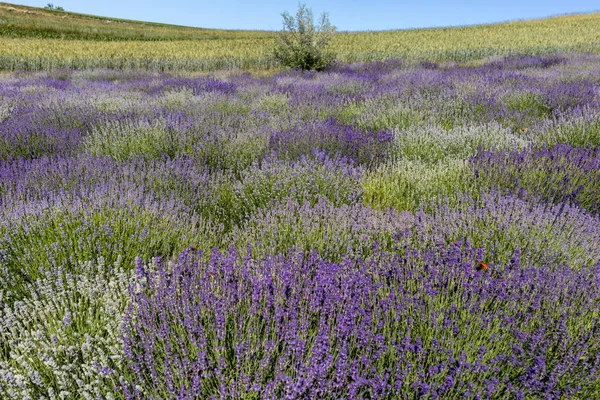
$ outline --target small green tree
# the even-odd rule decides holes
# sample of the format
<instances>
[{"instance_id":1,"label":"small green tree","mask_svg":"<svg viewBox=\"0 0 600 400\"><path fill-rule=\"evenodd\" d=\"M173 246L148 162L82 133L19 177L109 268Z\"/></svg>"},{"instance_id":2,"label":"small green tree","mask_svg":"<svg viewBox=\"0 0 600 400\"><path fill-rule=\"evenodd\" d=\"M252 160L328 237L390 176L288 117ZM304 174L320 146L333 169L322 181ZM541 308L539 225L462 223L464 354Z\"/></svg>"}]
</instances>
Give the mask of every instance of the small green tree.
<instances>
[{"instance_id":1,"label":"small green tree","mask_svg":"<svg viewBox=\"0 0 600 400\"><path fill-rule=\"evenodd\" d=\"M54 6L54 4L50 3L48 3L44 8L48 10L59 11L64 11L64 8L60 6Z\"/></svg>"},{"instance_id":2,"label":"small green tree","mask_svg":"<svg viewBox=\"0 0 600 400\"><path fill-rule=\"evenodd\" d=\"M334 35L336 28L330 23L327 12L322 14L317 25L314 23L312 11L304 4L300 4L295 17L286 12L282 13L283 21L283 28L278 37L276 46L273 55L278 62L287 67L305 70L320 70L327 66L335 59L335 55L331 52L326 51L326 47Z\"/></svg>"}]
</instances>

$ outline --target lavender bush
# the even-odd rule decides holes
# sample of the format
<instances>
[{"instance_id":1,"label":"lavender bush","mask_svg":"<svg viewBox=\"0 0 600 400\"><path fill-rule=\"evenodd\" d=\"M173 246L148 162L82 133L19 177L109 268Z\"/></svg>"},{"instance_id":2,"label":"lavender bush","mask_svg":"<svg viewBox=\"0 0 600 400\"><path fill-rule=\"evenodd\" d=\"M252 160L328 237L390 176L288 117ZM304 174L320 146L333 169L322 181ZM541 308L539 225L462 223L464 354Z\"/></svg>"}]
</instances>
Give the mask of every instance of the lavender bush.
<instances>
[{"instance_id":1,"label":"lavender bush","mask_svg":"<svg viewBox=\"0 0 600 400\"><path fill-rule=\"evenodd\" d=\"M591 146L596 147L600 147L600 116L595 108L585 107L574 110L569 113L556 113L551 120L540 122L537 130L538 140L553 146L557 144L569 144L574 147L587 147Z\"/></svg>"},{"instance_id":2,"label":"lavender bush","mask_svg":"<svg viewBox=\"0 0 600 400\"><path fill-rule=\"evenodd\" d=\"M324 258L337 261L352 254L357 258L372 253L375 247L391 248L394 244L394 238L412 228L414 221L413 215L409 213L400 214L394 210L380 212L358 204L336 206L325 198L321 198L316 204L312 205L308 202L302 203L289 199L285 202L276 204L266 210L261 209L254 214L243 227L235 230L233 236L234 244L241 252L250 249L254 258L262 258L269 255L288 254L298 251L307 251L316 250Z\"/></svg>"},{"instance_id":3,"label":"lavender bush","mask_svg":"<svg viewBox=\"0 0 600 400\"><path fill-rule=\"evenodd\" d=\"M97 263L88 262L81 266L84 273L72 274L62 269L49 271L25 288L28 294L26 298L0 310L0 394L1 398L28 399L38 398L61 399L121 398L115 391L124 370L123 343L120 335L124 309L130 302L129 288L133 281L131 274L125 273L118 263L110 266L101 261ZM0 294L3 301L12 295L10 290L3 289ZM10 288L10 282L2 281L3 287Z\"/></svg>"},{"instance_id":4,"label":"lavender bush","mask_svg":"<svg viewBox=\"0 0 600 400\"><path fill-rule=\"evenodd\" d=\"M489 186L495 186L507 191L520 194L527 197L531 196L541 198L546 201L556 203L572 203L595 214L600 213L600 151L596 148L575 148L567 144L554 146L553 148L529 149L520 152L516 151L508 153L489 151L483 151L473 159L476 177Z\"/></svg>"},{"instance_id":5,"label":"lavender bush","mask_svg":"<svg viewBox=\"0 0 600 400\"><path fill-rule=\"evenodd\" d=\"M497 192L485 193L479 193L476 200L470 197L460 196L456 204L452 206L445 200L439 201L426 207L429 213L418 212L414 230L415 246L423 246L424 242L435 243L470 243L478 247L486 249L486 260L503 264L509 263L516 253L529 263L540 265L569 264L573 269L587 268L600 262L600 231L597 219L577 207L564 203L557 205L551 205L522 200L515 195L503 196Z\"/></svg>"},{"instance_id":6,"label":"lavender bush","mask_svg":"<svg viewBox=\"0 0 600 400\"><path fill-rule=\"evenodd\" d=\"M438 199L443 199L454 204L462 193L477 192L478 183L473 178L473 172L466 160L449 157L435 162L425 161L420 159L414 160L401 159L394 162L387 163L367 173L363 182L365 202L371 206L380 209L393 208L399 210L407 210L416 211L425 203L434 202Z\"/></svg>"},{"instance_id":7,"label":"lavender bush","mask_svg":"<svg viewBox=\"0 0 600 400\"><path fill-rule=\"evenodd\" d=\"M493 272L475 269L481 250L474 247L441 246L422 252L408 250L395 254L381 253L357 262L330 263L313 254L261 260L247 258L240 262L237 253L213 253L209 262L200 262L198 254L185 251L171 268L159 263L157 274L148 274L146 291L138 294L127 312L124 352L134 376L132 383L121 382L125 398L187 398L191 397L280 398L375 398L390 397L471 398L585 397L598 390L597 372L600 365L600 348L595 337L599 332L598 284L600 264L578 272L565 265L546 268L521 264L516 257L510 264L494 266Z\"/></svg>"},{"instance_id":8,"label":"lavender bush","mask_svg":"<svg viewBox=\"0 0 600 400\"><path fill-rule=\"evenodd\" d=\"M366 164L380 163L387 157L388 149L392 139L392 135L384 131L375 132L366 134L355 128L338 123L332 117L325 121L297 126L288 131L281 131L273 133L270 137L270 148L287 158L296 159L304 155L310 154L316 149L327 152L333 155L340 154L357 163Z\"/></svg>"},{"instance_id":9,"label":"lavender bush","mask_svg":"<svg viewBox=\"0 0 600 400\"><path fill-rule=\"evenodd\" d=\"M85 193L86 197L64 193L53 195L44 200L12 203L10 211L4 213L0 228L0 261L2 265L1 277L13 287L13 293L22 292L24 284L32 282L47 268L64 268L71 271L77 271L81 260L93 260L101 257L110 263L122 258L124 266L130 266L137 255L151 256L156 255L169 256L192 244L204 245L208 248L217 245L219 229L200 217L188 212L178 201L172 200L159 203L132 185L107 185Z\"/></svg>"},{"instance_id":10,"label":"lavender bush","mask_svg":"<svg viewBox=\"0 0 600 400\"><path fill-rule=\"evenodd\" d=\"M240 178L221 186L217 190L218 218L227 225L243 224L248 217L258 209L270 207L272 203L288 199L292 199L301 203L307 202L314 204L322 197L326 198L336 204L352 204L360 201L362 194L360 183L362 169L346 159L338 156L331 158L325 153L316 150L311 156L303 156L297 161L289 161L280 159L277 155L265 158L260 164L257 163L242 172Z\"/></svg>"}]
</instances>

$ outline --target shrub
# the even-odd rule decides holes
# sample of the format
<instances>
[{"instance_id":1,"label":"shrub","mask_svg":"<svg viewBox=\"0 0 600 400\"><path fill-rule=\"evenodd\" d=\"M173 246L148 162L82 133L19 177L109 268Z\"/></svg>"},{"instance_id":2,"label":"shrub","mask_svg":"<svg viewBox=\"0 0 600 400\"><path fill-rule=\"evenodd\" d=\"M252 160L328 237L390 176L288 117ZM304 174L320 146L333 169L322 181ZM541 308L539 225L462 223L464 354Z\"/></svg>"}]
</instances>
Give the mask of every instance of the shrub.
<instances>
[{"instance_id":1,"label":"shrub","mask_svg":"<svg viewBox=\"0 0 600 400\"><path fill-rule=\"evenodd\" d=\"M235 226L240 226L258 209L266 210L278 202L291 199L301 204L307 202L313 205L323 198L327 199L337 206L344 204L354 204L361 201L363 192L360 182L363 172L362 168L355 166L345 158L327 156L324 152L316 152L311 156L303 156L297 161L282 160L273 155L241 172L239 179L232 182L223 184L215 189L215 210L210 213L215 216L215 220L223 224L228 228Z\"/></svg>"},{"instance_id":2,"label":"shrub","mask_svg":"<svg viewBox=\"0 0 600 400\"><path fill-rule=\"evenodd\" d=\"M33 283L26 285L27 297L11 305L5 304L0 312L0 398L9 399L115 399L114 388L122 374L126 374L122 349L123 344L120 334L124 310L131 300L129 290L132 279L118 263L110 265L100 261L96 263L88 262L81 264L82 274L71 274L65 269L58 269L47 272ZM11 296L10 289L7 294L0 291L0 295ZM9 288L6 282L2 282L4 288Z\"/></svg>"},{"instance_id":3,"label":"shrub","mask_svg":"<svg viewBox=\"0 0 600 400\"><path fill-rule=\"evenodd\" d=\"M137 157L156 158L166 155L171 157L175 156L174 149L178 148L176 135L168 129L162 121L158 120L153 121L139 120L126 120L124 121L110 121L94 129L85 141L85 147L87 152L95 156L108 156L118 160L124 160Z\"/></svg>"},{"instance_id":4,"label":"shrub","mask_svg":"<svg viewBox=\"0 0 600 400\"><path fill-rule=\"evenodd\" d=\"M378 254L358 262L331 263L313 254L263 260L240 259L235 252L213 253L209 262L202 262L198 254L185 251L174 264L158 263L156 273L147 273L147 286L134 299L124 319L124 354L134 378L121 381L125 397L132 399L197 398L271 399L276 398L360 399L403 398L589 398L598 393L598 302L600 287L596 284L599 264L589 271L560 266L555 270L515 261L487 272L476 271L478 249L471 246L448 248L440 244L424 252L407 250L405 254Z\"/></svg>"},{"instance_id":5,"label":"shrub","mask_svg":"<svg viewBox=\"0 0 600 400\"><path fill-rule=\"evenodd\" d=\"M64 8L60 6L55 6L54 4L50 3L49 3L43 8L47 10L58 11L64 11Z\"/></svg>"},{"instance_id":6,"label":"shrub","mask_svg":"<svg viewBox=\"0 0 600 400\"><path fill-rule=\"evenodd\" d=\"M460 247L465 242L485 250L486 261L495 264L508 264L517 252L523 262L543 268L553 268L564 264L575 270L587 268L600 262L600 228L595 218L577 207L565 203L553 205L533 200L525 201L514 195L501 195L498 191L482 192L475 198L463 195L456 197L457 205L448 204L447 199L440 199L424 207L424 212L415 213L416 220L412 240L413 245L424 250L438 243L451 243Z\"/></svg>"},{"instance_id":7,"label":"shrub","mask_svg":"<svg viewBox=\"0 0 600 400\"><path fill-rule=\"evenodd\" d=\"M386 158L389 149L393 138L392 134L386 131L369 132L365 133L353 127L339 123L331 117L324 121L313 121L302 123L285 130L273 132L269 139L269 147L278 153L280 158L298 159L305 155L310 155L314 150L323 151L330 155L335 156L339 154L358 164L369 165L378 164Z\"/></svg>"},{"instance_id":8,"label":"shrub","mask_svg":"<svg viewBox=\"0 0 600 400\"><path fill-rule=\"evenodd\" d=\"M396 129L392 131L395 140L390 153L392 158L408 160L414 160L434 164L450 159L465 159L475 156L480 148L506 150L517 149L521 150L527 146L528 142L526 138L522 138L496 122L485 124L474 124L468 123L445 129L441 125L432 124L424 126L412 126L404 130Z\"/></svg>"},{"instance_id":9,"label":"shrub","mask_svg":"<svg viewBox=\"0 0 600 400\"><path fill-rule=\"evenodd\" d=\"M535 197L545 201L559 204L563 202L570 202L594 214L600 213L600 151L594 149L573 147L567 144L560 144L550 149L546 148L507 152L484 151L473 158L476 177L483 185L496 186L505 192L516 193L525 198Z\"/></svg>"},{"instance_id":10,"label":"shrub","mask_svg":"<svg viewBox=\"0 0 600 400\"><path fill-rule=\"evenodd\" d=\"M361 204L336 206L323 197L313 207L309 202L301 203L291 200L281 202L266 210L259 210L249 218L244 227L234 230L233 240L240 253L251 248L253 258L259 259L271 254L281 254L288 255L296 251L308 251L315 250L325 259L339 262L344 257L369 255L373 253L375 243L385 248L393 248L395 234L408 230L415 220L412 213L398 213L394 210L379 211L366 207Z\"/></svg>"},{"instance_id":11,"label":"shrub","mask_svg":"<svg viewBox=\"0 0 600 400\"><path fill-rule=\"evenodd\" d=\"M35 281L45 270L63 267L70 271L78 272L79 262L102 258L109 264L121 259L124 268L131 267L136 256L148 258L155 256L169 256L192 244L205 248L215 247L214 242L204 246L203 234L214 232L214 227L205 225L202 219L186 213L178 200L157 202L132 185L107 186L88 192L89 199L64 194L53 196L48 200L14 205L11 211L2 215L0 222L0 276L9 283L15 295L22 295L24 284Z\"/></svg>"},{"instance_id":12,"label":"shrub","mask_svg":"<svg viewBox=\"0 0 600 400\"><path fill-rule=\"evenodd\" d=\"M327 13L323 13L320 18L318 25L314 25L312 10L301 3L295 17L286 12L282 13L283 21L283 28L279 35L277 43L273 54L276 60L285 66L292 68L306 70L320 70L329 65L335 57L334 53L327 52L324 50L331 39L335 31L335 27L330 23Z\"/></svg>"},{"instance_id":13,"label":"shrub","mask_svg":"<svg viewBox=\"0 0 600 400\"><path fill-rule=\"evenodd\" d=\"M557 144L567 144L573 147L600 147L600 111L594 108L588 106L564 112L555 113L552 118L540 121L539 127L534 133L536 139L541 144L545 144L551 147Z\"/></svg>"},{"instance_id":14,"label":"shrub","mask_svg":"<svg viewBox=\"0 0 600 400\"><path fill-rule=\"evenodd\" d=\"M432 202L443 197L451 204L456 204L460 193L465 193L477 192L477 183L467 161L461 159L449 158L432 163L420 160L411 160L401 159L393 163L384 164L373 170L368 171L362 183L364 190L364 198L367 205L377 209L384 209L392 207L398 210L416 211L425 202Z\"/></svg>"}]
</instances>

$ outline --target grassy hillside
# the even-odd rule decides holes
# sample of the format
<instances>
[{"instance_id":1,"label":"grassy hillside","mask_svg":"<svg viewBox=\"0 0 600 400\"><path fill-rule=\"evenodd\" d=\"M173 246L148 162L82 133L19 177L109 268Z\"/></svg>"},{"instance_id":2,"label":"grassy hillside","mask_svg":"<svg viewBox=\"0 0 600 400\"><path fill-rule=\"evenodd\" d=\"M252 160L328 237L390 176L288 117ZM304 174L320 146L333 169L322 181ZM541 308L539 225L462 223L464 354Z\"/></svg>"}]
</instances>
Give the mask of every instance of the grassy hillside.
<instances>
[{"instance_id":1,"label":"grassy hillside","mask_svg":"<svg viewBox=\"0 0 600 400\"><path fill-rule=\"evenodd\" d=\"M260 31L223 30L196 28L165 24L101 17L64 11L58 11L4 3L0 2L0 36L18 38L56 39L110 41L139 40L146 41L169 40L185 40L237 38L247 38L251 37L262 38L274 36L272 32Z\"/></svg>"},{"instance_id":2,"label":"grassy hillside","mask_svg":"<svg viewBox=\"0 0 600 400\"><path fill-rule=\"evenodd\" d=\"M79 14L46 10L0 3L0 70L45 70L61 68L83 69L88 68L140 68L159 71L207 71L227 68L266 69L275 66L270 54L275 36L275 32L257 31L239 31L204 29L96 17ZM338 35L331 45L342 61L361 61L403 58L434 61L451 60L460 62L480 59L488 56L513 53L542 54L564 51L600 53L600 12L556 17L544 19L462 27L365 32L345 32Z\"/></svg>"}]
</instances>

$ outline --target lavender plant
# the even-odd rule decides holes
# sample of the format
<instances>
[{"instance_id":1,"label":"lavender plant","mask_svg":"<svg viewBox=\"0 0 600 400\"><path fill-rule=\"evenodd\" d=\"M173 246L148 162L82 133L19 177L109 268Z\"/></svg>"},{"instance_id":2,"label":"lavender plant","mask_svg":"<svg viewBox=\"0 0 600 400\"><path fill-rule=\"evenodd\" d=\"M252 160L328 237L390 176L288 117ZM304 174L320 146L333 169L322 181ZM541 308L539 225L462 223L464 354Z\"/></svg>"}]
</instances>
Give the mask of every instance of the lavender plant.
<instances>
[{"instance_id":1,"label":"lavender plant","mask_svg":"<svg viewBox=\"0 0 600 400\"><path fill-rule=\"evenodd\" d=\"M251 167L243 171L240 178L217 189L217 219L228 225L243 224L249 216L257 210L272 207L276 202L291 199L301 203L308 202L313 204L323 197L337 205L344 204L352 204L360 201L362 194L360 183L363 170L344 158L336 157L330 157L324 152L315 151L311 156L303 156L297 161L282 160L276 155L265 158L261 164L256 163Z\"/></svg>"},{"instance_id":2,"label":"lavender plant","mask_svg":"<svg viewBox=\"0 0 600 400\"><path fill-rule=\"evenodd\" d=\"M208 397L269 398L380 398L399 397L470 398L584 397L597 392L600 349L594 335L598 335L598 266L577 272L569 267L543 268L522 264L516 258L508 265L494 265L493 272L475 269L481 250L474 247L434 246L423 252L409 250L399 254L381 254L355 262L330 263L313 254L261 260L247 258L240 262L236 252L213 253L209 262L201 262L195 252L183 252L172 268L160 263L156 274L148 274L148 286L127 310L124 354L134 375L131 382L122 381L122 391L128 399Z\"/></svg>"},{"instance_id":3,"label":"lavender plant","mask_svg":"<svg viewBox=\"0 0 600 400\"><path fill-rule=\"evenodd\" d=\"M564 143L551 148L533 149L528 149L521 151L504 152L484 151L477 155L473 160L476 177L485 185L498 187L506 191L519 194L526 197L537 197L546 201L560 204L564 202L572 203L597 215L600 210L600 152L593 148L576 148Z\"/></svg>"},{"instance_id":4,"label":"lavender plant","mask_svg":"<svg viewBox=\"0 0 600 400\"><path fill-rule=\"evenodd\" d=\"M438 243L453 243L457 246L467 242L486 250L486 260L496 263L505 264L509 263L516 253L529 264L545 266L566 264L575 269L587 268L600 262L600 232L597 219L577 207L564 203L556 205L531 201L525 201L514 195L504 196L496 192L481 192L476 199L463 195L458 197L456 204L450 204L444 198L424 207L429 213L418 212L414 230L414 244L426 247Z\"/></svg>"},{"instance_id":5,"label":"lavender plant","mask_svg":"<svg viewBox=\"0 0 600 400\"><path fill-rule=\"evenodd\" d=\"M124 310L131 300L129 290L134 278L117 263L113 266L100 261L96 263L88 262L81 266L83 273L73 274L64 269L48 271L24 288L28 294L22 301L18 301L10 306L5 304L0 311L0 397L7 398L89 399L94 398L113 399L122 398L114 389L128 372L122 350L123 342L120 335ZM10 283L2 279L3 288L0 295L4 304L11 295Z\"/></svg>"},{"instance_id":6,"label":"lavender plant","mask_svg":"<svg viewBox=\"0 0 600 400\"><path fill-rule=\"evenodd\" d=\"M551 147L557 144L568 144L574 147L600 147L600 115L597 109L587 107L568 112L556 113L552 119L539 123L534 133L536 141L547 145Z\"/></svg>"},{"instance_id":7,"label":"lavender plant","mask_svg":"<svg viewBox=\"0 0 600 400\"><path fill-rule=\"evenodd\" d=\"M259 259L272 255L288 255L300 251L308 252L315 249L324 258L335 261L341 261L342 257L350 256L359 257L371 254L376 247L390 248L394 246L394 238L411 229L414 223L414 216L409 213L399 214L393 210L381 212L365 207L361 204L349 205L343 204L337 207L325 198L321 198L313 206L309 202L301 203L289 199L285 202L277 203L266 210L258 210L243 227L235 229L233 235L233 242L240 252L250 250L253 257Z\"/></svg>"},{"instance_id":8,"label":"lavender plant","mask_svg":"<svg viewBox=\"0 0 600 400\"><path fill-rule=\"evenodd\" d=\"M381 162L386 158L393 136L389 133L384 131L364 133L355 128L337 123L332 117L325 121L297 126L287 131L274 132L269 139L269 147L284 158L297 159L305 155L309 155L316 150L326 152L332 155L341 155L357 163L364 164L376 164Z\"/></svg>"},{"instance_id":9,"label":"lavender plant","mask_svg":"<svg viewBox=\"0 0 600 400\"><path fill-rule=\"evenodd\" d=\"M104 258L109 264L120 258L126 268L131 266L136 256L169 256L190 245L197 245L208 249L218 244L209 237L218 238L218 231L198 216L177 212L177 202L153 203L148 197L135 192L134 188L109 186L89 193L90 199L54 196L48 201L33 202L19 205L5 215L0 225L0 264L2 268L0 274L5 282L10 284L15 295L26 296L25 284L32 282L48 268L63 268L70 271L79 271L80 261ZM119 195L119 189L124 189L124 195Z\"/></svg>"},{"instance_id":10,"label":"lavender plant","mask_svg":"<svg viewBox=\"0 0 600 400\"><path fill-rule=\"evenodd\" d=\"M404 210L417 211L425 203L434 203L441 198L454 205L463 193L477 193L478 182L474 178L473 171L467 160L452 158L448 157L435 163L419 160L411 160L401 159L392 163L388 163L368 172L363 181L365 203L377 209L393 208L397 210Z\"/></svg>"},{"instance_id":11,"label":"lavender plant","mask_svg":"<svg viewBox=\"0 0 600 400\"><path fill-rule=\"evenodd\" d=\"M177 148L179 148L174 132L168 130L161 121L155 121L151 122L143 121L119 121L117 122L109 122L104 126L100 126L93 129L91 133L87 136L84 145L87 153L97 156L108 156L120 160L138 157L159 158L164 155L171 157L175 156Z\"/></svg>"}]
</instances>

